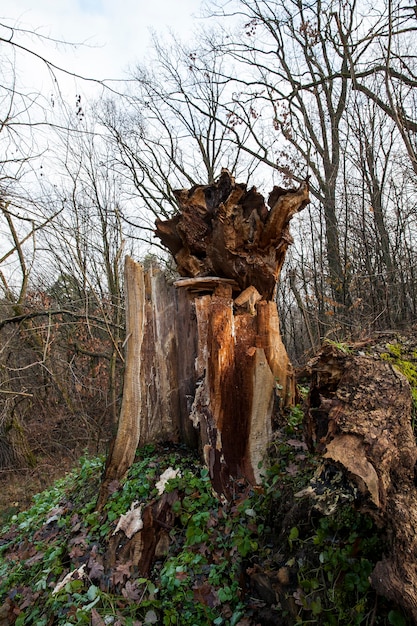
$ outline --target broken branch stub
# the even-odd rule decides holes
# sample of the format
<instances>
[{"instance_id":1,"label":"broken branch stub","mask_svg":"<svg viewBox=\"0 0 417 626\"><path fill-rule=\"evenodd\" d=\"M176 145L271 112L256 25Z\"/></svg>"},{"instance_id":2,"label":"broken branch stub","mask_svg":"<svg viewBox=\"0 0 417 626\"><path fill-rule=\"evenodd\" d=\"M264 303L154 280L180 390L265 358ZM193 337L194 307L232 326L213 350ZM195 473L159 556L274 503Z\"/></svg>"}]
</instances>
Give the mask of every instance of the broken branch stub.
<instances>
[{"instance_id":1,"label":"broken branch stub","mask_svg":"<svg viewBox=\"0 0 417 626\"><path fill-rule=\"evenodd\" d=\"M227 170L223 170L217 182L209 185L197 185L188 190L175 191L180 212L169 220L157 220L155 234L174 256L179 274L184 277L211 276L234 279L242 290L253 285L265 300L272 300L288 246L293 242L288 228L291 218L309 203L308 182L303 182L297 190L286 190L276 186L269 196L267 207L262 195L253 187L248 190L246 184L236 182Z\"/></svg>"}]
</instances>

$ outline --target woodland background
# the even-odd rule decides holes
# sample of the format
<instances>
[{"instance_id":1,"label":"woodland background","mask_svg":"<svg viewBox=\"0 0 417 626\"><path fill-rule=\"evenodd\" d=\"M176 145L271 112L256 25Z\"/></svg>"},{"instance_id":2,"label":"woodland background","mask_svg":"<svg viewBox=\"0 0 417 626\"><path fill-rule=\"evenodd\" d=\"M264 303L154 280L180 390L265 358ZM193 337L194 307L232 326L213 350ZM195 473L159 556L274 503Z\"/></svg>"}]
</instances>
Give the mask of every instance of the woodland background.
<instances>
[{"instance_id":1,"label":"woodland background","mask_svg":"<svg viewBox=\"0 0 417 626\"><path fill-rule=\"evenodd\" d=\"M147 266L158 263L170 278L176 276L170 261L153 236L155 218L168 219L179 208L173 190L214 182L225 167L239 180L268 193L274 184L296 186L309 176L311 203L291 224L294 241L287 256L277 295L284 342L295 365L302 366L326 338L335 341L356 340L378 331L409 328L416 322L417 302L416 249L417 211L417 64L416 47L417 7L410 1L377 1L236 0L207 4L208 17L192 44L155 36L150 60L134 68L122 89L103 86L102 96L91 102L78 92L70 103L60 97L59 71L47 58L39 59L51 72L51 89L42 93L27 92L20 83L19 65L33 54L27 34L16 27L12 37L0 38L2 56L0 90L0 469L4 477L36 471L41 483L74 462L83 451L103 451L114 433L120 408L124 344L123 261L126 253L140 259Z\"/></svg>"}]
</instances>

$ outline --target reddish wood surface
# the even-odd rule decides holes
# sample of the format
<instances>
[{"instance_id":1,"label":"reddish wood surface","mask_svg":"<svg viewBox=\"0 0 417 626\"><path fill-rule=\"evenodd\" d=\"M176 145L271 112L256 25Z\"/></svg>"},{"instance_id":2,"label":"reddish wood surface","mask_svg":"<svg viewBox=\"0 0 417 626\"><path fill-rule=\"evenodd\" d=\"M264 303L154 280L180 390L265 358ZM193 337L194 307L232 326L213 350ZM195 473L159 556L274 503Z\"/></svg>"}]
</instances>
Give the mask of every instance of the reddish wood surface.
<instances>
[{"instance_id":1,"label":"reddish wood surface","mask_svg":"<svg viewBox=\"0 0 417 626\"><path fill-rule=\"evenodd\" d=\"M193 277L216 276L235 280L242 290L253 285L266 300L272 300L288 246L293 241L289 232L289 224L292 217L309 203L308 183L304 183L296 190L274 187L266 204L262 195L253 187L248 190L245 184L237 183L227 170L223 170L218 182L208 185L199 185L187 190L176 191L180 212L168 221L156 220L156 235L172 254L176 262L178 271L181 276Z\"/></svg>"}]
</instances>

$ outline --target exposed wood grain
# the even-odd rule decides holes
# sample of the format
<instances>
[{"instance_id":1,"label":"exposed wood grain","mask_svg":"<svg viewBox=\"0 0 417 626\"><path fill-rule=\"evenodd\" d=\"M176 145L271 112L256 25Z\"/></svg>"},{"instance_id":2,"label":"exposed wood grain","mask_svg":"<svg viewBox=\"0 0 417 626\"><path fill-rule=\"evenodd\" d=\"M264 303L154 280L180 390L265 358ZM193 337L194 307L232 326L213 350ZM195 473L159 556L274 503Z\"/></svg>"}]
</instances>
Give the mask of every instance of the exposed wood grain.
<instances>
[{"instance_id":1,"label":"exposed wood grain","mask_svg":"<svg viewBox=\"0 0 417 626\"><path fill-rule=\"evenodd\" d=\"M101 509L107 500L109 493L108 489L111 482L120 479L127 471L133 462L140 436L140 424L137 418L142 402L140 378L138 376L138 363L140 363L145 324L144 301L145 285L143 267L127 257L125 261L126 315L126 330L127 334L126 347L126 364L124 382L124 390L117 434L107 459L104 478L101 485L97 508Z\"/></svg>"},{"instance_id":2,"label":"exposed wood grain","mask_svg":"<svg viewBox=\"0 0 417 626\"><path fill-rule=\"evenodd\" d=\"M272 299L288 246L293 242L289 230L289 223L293 216L309 203L308 182L303 183L297 190L287 190L277 187L270 194L267 207L261 194L253 187L248 190L245 184L237 183L227 170L223 170L217 182L207 186L199 185L187 190L176 191L180 212L168 221L157 220L155 234L174 256L179 274L185 277L196 277L215 276L235 280L242 290L253 285L266 300Z\"/></svg>"}]
</instances>

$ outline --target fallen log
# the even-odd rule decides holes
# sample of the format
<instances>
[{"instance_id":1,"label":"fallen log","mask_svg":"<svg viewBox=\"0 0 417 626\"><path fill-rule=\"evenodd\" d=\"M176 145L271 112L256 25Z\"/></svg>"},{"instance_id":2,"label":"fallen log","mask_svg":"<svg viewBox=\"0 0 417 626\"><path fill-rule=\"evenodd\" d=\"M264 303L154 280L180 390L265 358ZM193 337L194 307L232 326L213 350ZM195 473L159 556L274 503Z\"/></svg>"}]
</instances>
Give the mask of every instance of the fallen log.
<instances>
[{"instance_id":1,"label":"fallen log","mask_svg":"<svg viewBox=\"0 0 417 626\"><path fill-rule=\"evenodd\" d=\"M408 380L389 363L377 357L351 354L328 344L308 365L312 380L305 423L307 444L311 450L321 453L323 460L322 476L331 464L342 470L354 487L354 502L360 511L369 514L388 537L386 557L376 565L371 577L371 583L377 592L405 609L417 624L417 499L416 476L417 447L411 423L412 396Z\"/></svg>"}]
</instances>

